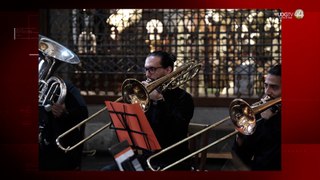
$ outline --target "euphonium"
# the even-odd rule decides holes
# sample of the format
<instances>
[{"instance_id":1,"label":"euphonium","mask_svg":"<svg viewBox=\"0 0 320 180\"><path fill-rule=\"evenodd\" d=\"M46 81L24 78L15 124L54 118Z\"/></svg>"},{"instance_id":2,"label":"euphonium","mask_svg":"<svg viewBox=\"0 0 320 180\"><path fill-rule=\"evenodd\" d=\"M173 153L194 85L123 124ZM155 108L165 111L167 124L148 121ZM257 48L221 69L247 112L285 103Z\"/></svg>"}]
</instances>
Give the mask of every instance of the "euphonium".
<instances>
[{"instance_id":1,"label":"euphonium","mask_svg":"<svg viewBox=\"0 0 320 180\"><path fill-rule=\"evenodd\" d=\"M63 62L73 64L78 64L80 61L77 55L76 55L71 51L62 45L58 43L53 40L39 34L39 44L38 51L39 49L38 68L39 78L38 82L39 88L39 97L38 102L39 106L43 106L47 111L51 111L51 103L62 103L64 100L67 92L65 83L61 78L53 75L53 74Z\"/></svg>"}]
</instances>

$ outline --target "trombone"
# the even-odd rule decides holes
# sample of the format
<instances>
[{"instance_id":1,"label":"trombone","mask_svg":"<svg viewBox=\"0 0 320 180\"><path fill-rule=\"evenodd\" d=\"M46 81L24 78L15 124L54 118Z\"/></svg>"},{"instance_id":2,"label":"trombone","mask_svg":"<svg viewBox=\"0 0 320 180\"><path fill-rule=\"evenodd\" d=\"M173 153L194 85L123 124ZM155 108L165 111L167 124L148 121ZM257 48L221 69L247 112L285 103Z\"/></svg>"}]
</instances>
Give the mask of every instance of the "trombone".
<instances>
[{"instance_id":1,"label":"trombone","mask_svg":"<svg viewBox=\"0 0 320 180\"><path fill-rule=\"evenodd\" d=\"M138 80L129 78L124 81L122 85L122 97L119 97L115 102L123 101L126 103L132 103L130 104L138 103L143 110L147 111L150 105L150 100L149 93L150 93L157 88L160 88L161 91L164 91L168 89L173 89L178 87L194 77L199 71L201 67L200 63L197 64L193 62L189 62L179 67L174 71L146 85L144 85L140 82ZM60 142L62 138L82 125L90 121L95 117L107 109L106 106L89 117L73 127L63 133L57 137L56 142L57 146L62 150L66 152L70 151L87 141L103 130L107 128L112 124L110 122L106 124L79 142L72 146L64 147Z\"/></svg>"},{"instance_id":2,"label":"trombone","mask_svg":"<svg viewBox=\"0 0 320 180\"><path fill-rule=\"evenodd\" d=\"M251 107L248 103L241 99L235 99L230 103L229 108L229 116L215 123L180 141L162 150L157 153L150 156L146 161L149 168L153 171L162 171L166 170L195 155L203 151L220 142L225 140L239 132L246 135L250 135L254 133L256 126L257 121L255 118L255 114L263 111L277 104L281 103L281 97L268 101L265 101L254 103ZM194 152L170 164L163 168L157 167L157 170L152 166L150 161L154 158L187 141L192 138L209 130L212 128L216 127L230 119L235 126L235 130L229 134L217 140ZM265 98L269 98L268 96Z\"/></svg>"}]
</instances>

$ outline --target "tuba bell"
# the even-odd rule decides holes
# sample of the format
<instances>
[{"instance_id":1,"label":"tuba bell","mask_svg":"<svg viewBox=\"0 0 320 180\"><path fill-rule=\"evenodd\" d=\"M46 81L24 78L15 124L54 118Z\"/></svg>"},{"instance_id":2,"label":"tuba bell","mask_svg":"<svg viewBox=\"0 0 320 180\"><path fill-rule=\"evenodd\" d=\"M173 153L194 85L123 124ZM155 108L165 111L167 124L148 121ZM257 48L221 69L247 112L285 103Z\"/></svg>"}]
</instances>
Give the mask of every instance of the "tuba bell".
<instances>
[{"instance_id":1,"label":"tuba bell","mask_svg":"<svg viewBox=\"0 0 320 180\"><path fill-rule=\"evenodd\" d=\"M38 80L39 92L38 105L44 107L46 111L51 111L51 103L61 103L64 101L67 91L65 82L61 78L57 76L53 76L53 74L58 68L62 63L77 64L80 62L78 56L68 49L62 45L53 40L42 35L39 35L39 40L38 49L39 53L38 62Z\"/></svg>"}]
</instances>

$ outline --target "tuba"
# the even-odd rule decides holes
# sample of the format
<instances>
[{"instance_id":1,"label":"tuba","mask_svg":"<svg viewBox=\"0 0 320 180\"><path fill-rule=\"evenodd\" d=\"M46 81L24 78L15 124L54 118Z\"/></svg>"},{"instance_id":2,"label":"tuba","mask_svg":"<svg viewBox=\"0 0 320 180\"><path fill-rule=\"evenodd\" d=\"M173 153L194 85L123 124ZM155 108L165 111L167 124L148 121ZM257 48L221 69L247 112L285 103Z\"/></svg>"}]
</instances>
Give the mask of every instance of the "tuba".
<instances>
[{"instance_id":1,"label":"tuba","mask_svg":"<svg viewBox=\"0 0 320 180\"><path fill-rule=\"evenodd\" d=\"M38 105L44 107L46 111L50 111L52 103L61 103L64 101L67 91L66 85L64 81L59 77L52 75L58 68L62 63L77 64L80 62L78 56L68 49L62 45L53 40L39 34L39 40L38 49L39 53L38 62L38 73L39 77L38 81L39 91Z\"/></svg>"}]
</instances>

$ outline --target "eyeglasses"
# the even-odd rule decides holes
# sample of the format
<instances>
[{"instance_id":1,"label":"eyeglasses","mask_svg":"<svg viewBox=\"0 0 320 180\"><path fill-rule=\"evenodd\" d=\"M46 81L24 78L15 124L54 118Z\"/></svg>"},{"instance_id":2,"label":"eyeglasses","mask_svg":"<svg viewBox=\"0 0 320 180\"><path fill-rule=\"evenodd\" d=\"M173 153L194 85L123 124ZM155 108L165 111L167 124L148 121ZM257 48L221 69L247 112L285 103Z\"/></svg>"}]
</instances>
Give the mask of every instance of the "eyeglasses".
<instances>
[{"instance_id":1,"label":"eyeglasses","mask_svg":"<svg viewBox=\"0 0 320 180\"><path fill-rule=\"evenodd\" d=\"M149 71L149 73L154 73L157 69L162 68L164 67L145 67L145 70L146 72Z\"/></svg>"}]
</instances>

